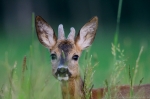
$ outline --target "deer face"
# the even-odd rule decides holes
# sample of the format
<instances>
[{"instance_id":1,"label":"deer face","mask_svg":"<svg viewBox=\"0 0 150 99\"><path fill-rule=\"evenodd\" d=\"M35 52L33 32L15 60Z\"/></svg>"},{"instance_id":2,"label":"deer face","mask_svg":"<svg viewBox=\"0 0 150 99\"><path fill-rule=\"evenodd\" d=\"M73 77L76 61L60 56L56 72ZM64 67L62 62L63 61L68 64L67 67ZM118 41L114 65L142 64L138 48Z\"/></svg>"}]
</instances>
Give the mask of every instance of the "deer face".
<instances>
[{"instance_id":1,"label":"deer face","mask_svg":"<svg viewBox=\"0 0 150 99\"><path fill-rule=\"evenodd\" d=\"M98 23L98 18L96 17L93 18L87 23L82 27L76 38L74 38L75 34L75 30L73 27L69 30L71 31L67 38L67 40L64 35L63 25L61 24L59 25L58 30L58 39L56 36L53 30L49 24L43 19L39 16L37 16L35 20L36 30L38 38L41 43L42 44L50 50L51 57L52 71L54 77L61 81L67 81L75 78L79 76L80 75L78 65L78 61L82 51L83 50L92 44L93 41L95 36Z\"/></svg>"}]
</instances>

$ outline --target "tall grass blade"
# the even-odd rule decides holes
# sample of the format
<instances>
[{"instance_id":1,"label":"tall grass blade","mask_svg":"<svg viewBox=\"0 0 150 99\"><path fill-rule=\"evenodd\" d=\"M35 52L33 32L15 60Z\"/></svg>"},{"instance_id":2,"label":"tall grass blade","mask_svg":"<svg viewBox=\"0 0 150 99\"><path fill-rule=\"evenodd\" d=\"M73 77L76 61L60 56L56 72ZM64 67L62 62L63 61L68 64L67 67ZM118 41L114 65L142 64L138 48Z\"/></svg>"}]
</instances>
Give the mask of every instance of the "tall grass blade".
<instances>
[{"instance_id":1,"label":"tall grass blade","mask_svg":"<svg viewBox=\"0 0 150 99\"><path fill-rule=\"evenodd\" d=\"M139 53L138 57L136 61L136 64L133 76L133 84L135 81L136 76L138 69L139 65L139 61L142 53L143 52L143 48L145 47L142 46Z\"/></svg>"},{"instance_id":2,"label":"tall grass blade","mask_svg":"<svg viewBox=\"0 0 150 99\"><path fill-rule=\"evenodd\" d=\"M22 71L22 82L24 79L24 73L27 68L26 63L26 55L23 60Z\"/></svg>"},{"instance_id":3,"label":"tall grass blade","mask_svg":"<svg viewBox=\"0 0 150 99\"><path fill-rule=\"evenodd\" d=\"M35 28L35 15L33 11L32 16L32 46L34 42L34 38Z\"/></svg>"},{"instance_id":4,"label":"tall grass blade","mask_svg":"<svg viewBox=\"0 0 150 99\"><path fill-rule=\"evenodd\" d=\"M133 79L131 73L130 64L129 66L129 74L130 86L130 99L132 99L134 93L133 92Z\"/></svg>"},{"instance_id":5,"label":"tall grass blade","mask_svg":"<svg viewBox=\"0 0 150 99\"><path fill-rule=\"evenodd\" d=\"M117 19L116 32L115 31L114 42L115 46L116 46L118 42L119 30L120 20L121 14L122 4L123 0L119 0L118 10Z\"/></svg>"}]
</instances>

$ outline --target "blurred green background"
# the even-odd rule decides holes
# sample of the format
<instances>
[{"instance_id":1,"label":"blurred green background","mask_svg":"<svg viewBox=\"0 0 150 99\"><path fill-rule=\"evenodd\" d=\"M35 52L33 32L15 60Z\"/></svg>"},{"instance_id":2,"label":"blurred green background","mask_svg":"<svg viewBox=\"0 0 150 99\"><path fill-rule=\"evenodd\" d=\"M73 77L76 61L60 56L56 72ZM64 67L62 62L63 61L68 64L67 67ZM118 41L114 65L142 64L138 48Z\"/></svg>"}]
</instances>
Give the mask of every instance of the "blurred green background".
<instances>
[{"instance_id":1,"label":"blurred green background","mask_svg":"<svg viewBox=\"0 0 150 99\"><path fill-rule=\"evenodd\" d=\"M21 67L23 58L25 55L29 55L30 50L30 46L34 41L38 47L37 52L42 62L47 62L47 64L50 64L50 59L48 50L46 49L38 42L37 37L35 31L33 37L32 32L32 12L43 17L51 26L57 34L57 29L58 25L62 23L64 27L66 35L67 36L72 26L75 28L77 33L82 26L91 18L94 16L98 16L99 20L99 25L95 39L95 40L91 48L90 52L93 56L93 62L99 62L98 66L95 69L96 71L94 75L94 87L104 86L104 80L109 78L112 72L113 61L113 57L111 53L111 45L114 41L114 37L116 29L117 13L119 0L40 0L17 0L11 1L1 0L0 5L0 66L0 85L4 84L7 80L8 76L7 73L7 69L3 64L8 58L9 65L12 66L16 60L21 69ZM122 7L120 25L120 29L118 39L118 43L120 43L121 49L124 49L126 51L124 53L126 61L126 66L130 66L134 68L136 63L136 60L138 56L141 46L144 46L144 50L140 58L138 71L137 84L140 79L144 77L143 83L150 83L150 72L149 74L150 68L150 45L149 47L150 41L150 1L146 0L124 0ZM129 84L127 80L123 80L122 84ZM81 57L80 65L82 66L83 62L83 57ZM121 82L124 78L120 78ZM129 76L126 73L125 77ZM82 55L84 56L85 51ZM33 50L36 52L36 49Z\"/></svg>"}]
</instances>

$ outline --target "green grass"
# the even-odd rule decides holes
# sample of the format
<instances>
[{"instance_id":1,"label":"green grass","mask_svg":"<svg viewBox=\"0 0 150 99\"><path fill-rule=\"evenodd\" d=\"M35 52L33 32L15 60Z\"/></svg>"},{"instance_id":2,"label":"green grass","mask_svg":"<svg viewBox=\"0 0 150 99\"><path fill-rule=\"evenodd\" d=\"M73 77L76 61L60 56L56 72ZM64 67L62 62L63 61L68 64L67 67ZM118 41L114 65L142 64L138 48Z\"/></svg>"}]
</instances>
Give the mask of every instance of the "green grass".
<instances>
[{"instance_id":1,"label":"green grass","mask_svg":"<svg viewBox=\"0 0 150 99\"><path fill-rule=\"evenodd\" d=\"M37 47L30 46L29 52L27 52L26 57L27 58L23 57L21 62L15 61L14 64L9 64L9 60L8 59L9 55L6 55L6 57L3 63L1 60L1 65L5 70L3 74L8 76L2 77L1 78L2 81L4 77L6 81L2 82L1 83L1 99L47 99L50 97L54 99L60 99L61 95L59 84L59 82L52 77L51 72L51 68L49 63L50 62L42 59L42 54ZM37 50L32 50L35 49ZM58 94L55 94L56 93Z\"/></svg>"},{"instance_id":2,"label":"green grass","mask_svg":"<svg viewBox=\"0 0 150 99\"><path fill-rule=\"evenodd\" d=\"M0 73L0 83L1 89L0 93L1 99L16 99L17 96L18 98L19 99L46 99L50 97L53 99L61 99L60 83L52 76L51 70L50 59L48 50L41 45L35 37L33 44L32 46L32 42L27 44L25 39L22 43L23 47L24 48L19 48L20 44L16 43L13 48L11 44L4 50L5 49L0 49L1 55L0 59L1 57L0 66L1 66ZM95 72L92 78L93 82L94 88L101 87L107 87L105 81L107 80L109 86L117 84L118 85L122 85L126 84L130 85L131 79L130 81L129 74L129 65L130 67L131 76L134 78L133 85L137 85L141 84L150 83L149 76L150 75L149 71L150 69L148 60L150 59L148 48L143 50L143 51L140 56L139 55L140 49L140 47L132 47L132 46L123 52L121 49L123 49L127 47L122 44L121 43L116 49L114 45L111 50L111 41L107 41L107 39L103 40L105 39L99 40L102 41L99 46L95 46L100 43L97 43L97 39L94 40L96 40L88 53L88 55L86 55L86 51L83 52L80 61L81 73L83 74L84 73L84 69L86 65L85 63L85 57L87 58L86 59L90 59L91 54L92 56L91 62L90 64L94 65L94 63L99 63L94 69ZM110 52L113 51L113 47L116 51L117 55L115 60L113 55L115 55ZM105 46L101 43L106 42ZM137 69L137 73L136 74L135 73L135 69ZM128 52L132 53L132 55L129 55ZM24 57L24 56L26 56L26 63ZM138 55L140 58L139 61L138 59ZM139 44L135 43L133 44L137 45ZM7 45L3 45L4 48ZM119 55L123 55L120 58ZM135 67L138 65L138 68ZM90 86L88 90L91 88ZM113 83L109 83L112 82L113 80ZM114 64L117 63L119 64ZM135 77L134 74L136 75Z\"/></svg>"},{"instance_id":3,"label":"green grass","mask_svg":"<svg viewBox=\"0 0 150 99\"><path fill-rule=\"evenodd\" d=\"M5 41L5 40L1 41L0 58L0 99L16 99L17 96L20 99L49 99L47 98L54 99L61 99L60 82L55 79L52 75L50 62L49 51L40 44L36 37L36 34L34 34L35 37L33 41L30 39L19 39L13 42L10 40ZM81 73L84 74L84 69L87 64L86 64L85 60L90 59L91 54L92 56L91 62L90 64L94 65L95 63L99 63L94 69L95 72L92 78L93 82L88 85L89 86L88 90L90 90L91 86L95 88L102 87L108 87L114 84L121 85L128 84L129 86L131 81L129 78L129 65L130 67L131 76L134 77L133 85L137 85L141 84L150 83L149 77L150 73L149 61L150 57L149 47L144 47L144 48L137 65L136 59L137 60L139 55L140 49L139 45L138 38L133 38L131 42L135 42L129 46L127 46L121 41L125 38L120 36L121 39L117 42L120 42L120 46L112 47L111 43L113 42L113 36L111 39L104 36L102 37L96 38L90 50L87 55L86 51L83 52L80 61ZM116 59L112 53L113 49L115 49L117 54ZM136 76L134 76L134 72L138 64ZM126 67L118 67L123 65L124 63ZM24 62L24 58L26 55L26 62ZM119 65L115 64L115 63L120 61ZM23 69L26 65L28 69ZM107 86L105 81L109 84ZM124 48L124 53L122 50ZM112 81L115 83L110 83ZM118 56L122 55L121 57ZM108 96L109 98L109 93ZM122 53L123 52L123 56Z\"/></svg>"},{"instance_id":4,"label":"green grass","mask_svg":"<svg viewBox=\"0 0 150 99\"><path fill-rule=\"evenodd\" d=\"M121 8L119 8L118 11L117 25L115 35L111 34L112 32L110 28L110 35L108 36L99 34L99 30L97 31L97 35L93 44L90 50L83 51L79 64L80 64L81 73L85 81L84 91L87 93L86 96L88 98L90 94L88 92L93 88L104 87L109 88L105 98L111 98L110 94L112 86L118 85L122 85L127 84L131 86L130 97L134 96L134 93L132 91L132 86L137 85L145 84L146 83L150 83L149 74L150 76L150 48L147 44L150 40L145 40L146 43L140 42L140 35L131 35L127 38L119 34L119 28ZM60 82L53 77L51 71L50 59L49 55L49 51L41 45L37 39L35 32L34 25L34 14L32 14L32 27L31 38L19 39L15 39L15 37L12 39L1 39L0 46L1 44L0 53L0 99L61 99ZM130 32L130 30L127 31ZM97 64L97 66L94 65ZM92 59L91 57L92 54Z\"/></svg>"}]
</instances>

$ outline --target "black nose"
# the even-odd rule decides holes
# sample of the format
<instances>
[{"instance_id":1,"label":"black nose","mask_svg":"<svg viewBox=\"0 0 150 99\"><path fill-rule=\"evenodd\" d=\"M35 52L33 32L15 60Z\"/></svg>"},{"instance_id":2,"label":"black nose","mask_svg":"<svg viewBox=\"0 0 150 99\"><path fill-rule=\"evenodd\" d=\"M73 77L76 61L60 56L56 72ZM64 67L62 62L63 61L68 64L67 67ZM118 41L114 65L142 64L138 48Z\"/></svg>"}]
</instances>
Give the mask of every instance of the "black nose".
<instances>
[{"instance_id":1,"label":"black nose","mask_svg":"<svg viewBox=\"0 0 150 99\"><path fill-rule=\"evenodd\" d=\"M68 73L68 68L65 68L61 67L63 68L58 68L57 71L57 73L63 74L64 73Z\"/></svg>"}]
</instances>

